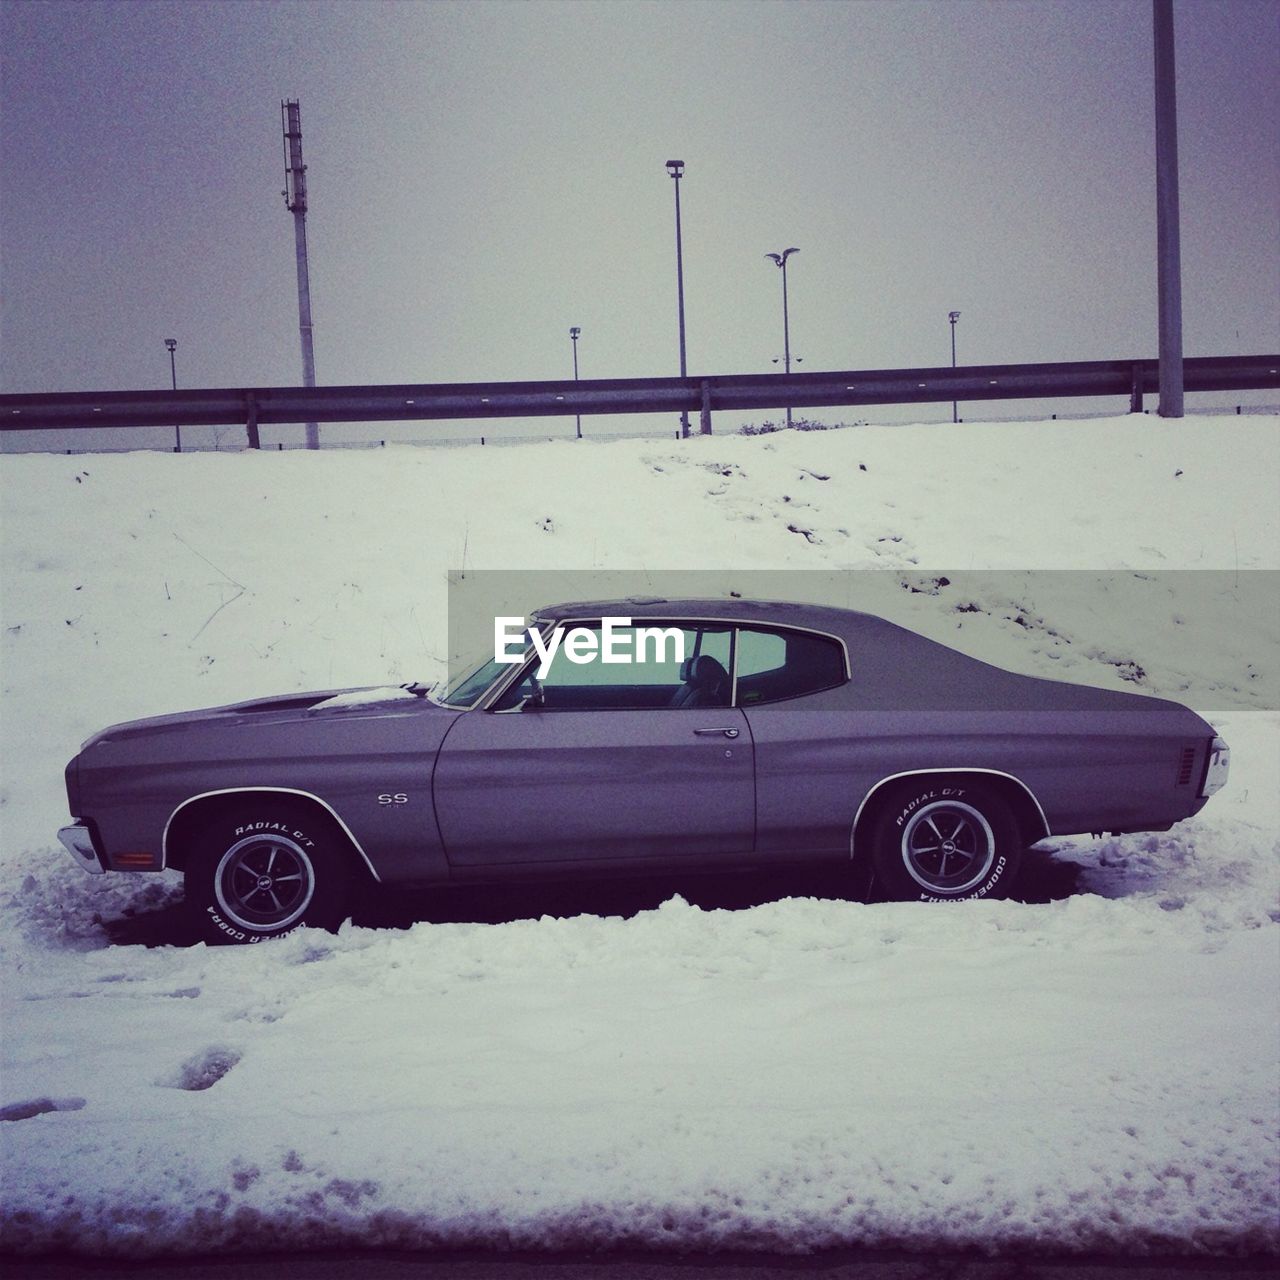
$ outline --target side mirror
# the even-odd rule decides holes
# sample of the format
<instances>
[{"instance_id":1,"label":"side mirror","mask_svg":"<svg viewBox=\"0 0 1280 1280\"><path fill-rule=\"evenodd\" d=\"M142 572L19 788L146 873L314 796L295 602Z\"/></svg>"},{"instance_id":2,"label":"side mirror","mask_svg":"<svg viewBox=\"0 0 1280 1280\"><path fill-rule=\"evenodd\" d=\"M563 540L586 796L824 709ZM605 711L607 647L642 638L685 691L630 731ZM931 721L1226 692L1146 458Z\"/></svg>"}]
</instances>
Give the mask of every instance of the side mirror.
<instances>
[{"instance_id":1,"label":"side mirror","mask_svg":"<svg viewBox=\"0 0 1280 1280\"><path fill-rule=\"evenodd\" d=\"M521 711L535 711L543 709L546 704L545 693L541 685L534 677L530 676L529 680L530 692L521 705Z\"/></svg>"}]
</instances>

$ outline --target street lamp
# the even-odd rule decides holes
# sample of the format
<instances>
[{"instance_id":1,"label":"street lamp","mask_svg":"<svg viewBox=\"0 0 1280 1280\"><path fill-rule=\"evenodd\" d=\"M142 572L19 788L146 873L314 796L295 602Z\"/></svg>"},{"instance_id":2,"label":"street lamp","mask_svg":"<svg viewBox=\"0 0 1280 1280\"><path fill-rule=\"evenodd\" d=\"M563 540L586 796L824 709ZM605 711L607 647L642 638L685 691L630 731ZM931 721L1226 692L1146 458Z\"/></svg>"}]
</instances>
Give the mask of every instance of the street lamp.
<instances>
[{"instance_id":1,"label":"street lamp","mask_svg":"<svg viewBox=\"0 0 1280 1280\"><path fill-rule=\"evenodd\" d=\"M771 253L764 256L773 261L782 271L782 287L784 330L784 372L789 375L791 370L791 362L789 346L789 324L786 268L787 260L792 253L799 252L798 248L793 247L785 249L781 254ZM792 409L787 407L787 425L790 429L792 423Z\"/></svg>"},{"instance_id":2,"label":"street lamp","mask_svg":"<svg viewBox=\"0 0 1280 1280\"><path fill-rule=\"evenodd\" d=\"M957 310L953 310L948 313L951 330L951 365L954 371L956 367L956 323L961 313ZM957 402L953 400L953 423L958 422L958 409Z\"/></svg>"},{"instance_id":3,"label":"street lamp","mask_svg":"<svg viewBox=\"0 0 1280 1280\"><path fill-rule=\"evenodd\" d=\"M680 180L683 176L684 164L683 160L668 160L665 167L674 181L677 272L680 374L682 379L687 377L683 277L682 258L682 243L680 197ZM681 410L681 437L689 437L689 422L687 410Z\"/></svg>"},{"instance_id":4,"label":"street lamp","mask_svg":"<svg viewBox=\"0 0 1280 1280\"><path fill-rule=\"evenodd\" d=\"M574 376L575 384L579 379L577 349L577 343L581 331L579 326L572 326L568 332L572 342ZM576 435L578 439L582 438L580 414L575 414L576 426Z\"/></svg>"},{"instance_id":5,"label":"street lamp","mask_svg":"<svg viewBox=\"0 0 1280 1280\"><path fill-rule=\"evenodd\" d=\"M171 368L171 380L172 388L176 393L176 365L175 356L177 340L173 338L165 338L164 344L170 356ZM175 424L176 447L175 452L182 452L181 443L180 425Z\"/></svg>"}]
</instances>

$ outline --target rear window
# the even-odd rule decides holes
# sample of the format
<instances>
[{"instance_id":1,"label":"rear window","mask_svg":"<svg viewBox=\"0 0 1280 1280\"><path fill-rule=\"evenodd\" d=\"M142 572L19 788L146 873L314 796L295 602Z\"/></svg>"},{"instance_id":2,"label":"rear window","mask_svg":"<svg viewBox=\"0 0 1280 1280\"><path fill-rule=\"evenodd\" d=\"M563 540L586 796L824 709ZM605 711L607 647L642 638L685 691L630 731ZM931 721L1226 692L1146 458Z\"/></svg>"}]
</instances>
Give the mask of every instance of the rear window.
<instances>
[{"instance_id":1,"label":"rear window","mask_svg":"<svg viewBox=\"0 0 1280 1280\"><path fill-rule=\"evenodd\" d=\"M843 646L834 639L805 632L739 628L737 642L737 703L741 706L758 705L806 695L844 684L847 678Z\"/></svg>"}]
</instances>

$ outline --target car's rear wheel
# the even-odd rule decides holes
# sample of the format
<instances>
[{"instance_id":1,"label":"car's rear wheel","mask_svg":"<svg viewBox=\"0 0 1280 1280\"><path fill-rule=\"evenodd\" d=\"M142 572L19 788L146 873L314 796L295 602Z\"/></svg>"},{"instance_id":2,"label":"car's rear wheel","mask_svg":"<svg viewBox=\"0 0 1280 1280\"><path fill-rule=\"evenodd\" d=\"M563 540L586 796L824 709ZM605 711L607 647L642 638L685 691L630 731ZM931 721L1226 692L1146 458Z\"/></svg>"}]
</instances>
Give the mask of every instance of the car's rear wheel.
<instances>
[{"instance_id":1,"label":"car's rear wheel","mask_svg":"<svg viewBox=\"0 0 1280 1280\"><path fill-rule=\"evenodd\" d=\"M1021 843L1017 825L1009 809L992 789L964 781L941 778L896 788L880 804L870 832L877 883L882 895L890 900L954 901L1004 896L1015 879L1021 860Z\"/></svg>"},{"instance_id":2,"label":"car's rear wheel","mask_svg":"<svg viewBox=\"0 0 1280 1280\"><path fill-rule=\"evenodd\" d=\"M282 803L247 801L215 810L194 841L184 874L187 903L201 935L212 943L253 943L306 926L334 929L348 914L351 883L350 860L341 840L321 819Z\"/></svg>"}]
</instances>

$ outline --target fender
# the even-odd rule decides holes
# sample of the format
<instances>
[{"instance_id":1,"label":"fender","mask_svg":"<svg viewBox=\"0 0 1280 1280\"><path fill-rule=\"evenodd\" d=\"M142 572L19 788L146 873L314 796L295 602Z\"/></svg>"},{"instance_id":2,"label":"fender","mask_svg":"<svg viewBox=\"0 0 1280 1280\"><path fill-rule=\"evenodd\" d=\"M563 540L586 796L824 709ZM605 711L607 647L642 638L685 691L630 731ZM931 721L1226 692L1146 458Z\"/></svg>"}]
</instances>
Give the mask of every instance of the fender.
<instances>
[{"instance_id":1,"label":"fender","mask_svg":"<svg viewBox=\"0 0 1280 1280\"><path fill-rule=\"evenodd\" d=\"M327 812L342 830L362 859L375 882L381 883L381 878L356 837L334 808L314 793L298 789L272 786L244 786L208 791L190 797L175 808L166 822L162 836L162 849L161 870L168 867L168 837L171 826L178 814L190 804L216 796L255 793L275 793L302 797L317 804Z\"/></svg>"},{"instance_id":2,"label":"fender","mask_svg":"<svg viewBox=\"0 0 1280 1280\"><path fill-rule=\"evenodd\" d=\"M861 816L872 797L883 787L904 778L920 776L949 775L960 773L995 776L1016 784L1032 802L1039 816L1043 832L1037 839L1042 839L1052 834L1042 806L1030 787L1019 778L1006 772L989 768L954 766L953 767L910 770L887 776L875 784L863 798L857 809L850 831L850 859L855 856L855 835Z\"/></svg>"}]
</instances>

